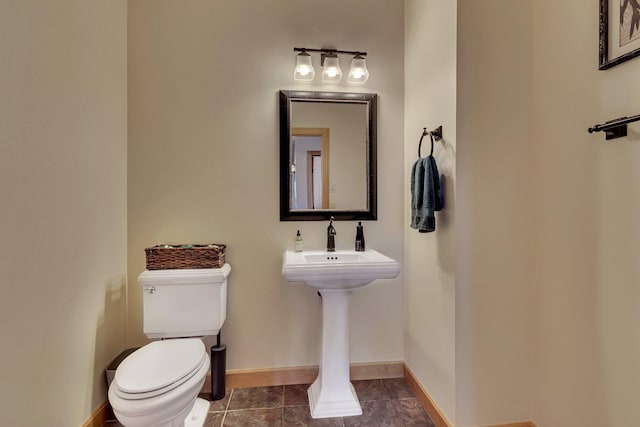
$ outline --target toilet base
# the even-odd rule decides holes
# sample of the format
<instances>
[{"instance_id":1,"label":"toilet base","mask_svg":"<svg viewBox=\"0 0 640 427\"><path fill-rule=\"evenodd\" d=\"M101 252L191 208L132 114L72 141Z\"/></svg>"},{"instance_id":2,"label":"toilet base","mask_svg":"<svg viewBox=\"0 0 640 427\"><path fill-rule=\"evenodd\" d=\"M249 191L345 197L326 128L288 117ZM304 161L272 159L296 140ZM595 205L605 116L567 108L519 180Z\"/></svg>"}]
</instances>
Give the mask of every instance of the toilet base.
<instances>
[{"instance_id":1,"label":"toilet base","mask_svg":"<svg viewBox=\"0 0 640 427\"><path fill-rule=\"evenodd\" d=\"M210 402L206 400L201 398L197 398L193 407L185 419L184 427L203 427L204 423L205 423L210 405Z\"/></svg>"}]
</instances>

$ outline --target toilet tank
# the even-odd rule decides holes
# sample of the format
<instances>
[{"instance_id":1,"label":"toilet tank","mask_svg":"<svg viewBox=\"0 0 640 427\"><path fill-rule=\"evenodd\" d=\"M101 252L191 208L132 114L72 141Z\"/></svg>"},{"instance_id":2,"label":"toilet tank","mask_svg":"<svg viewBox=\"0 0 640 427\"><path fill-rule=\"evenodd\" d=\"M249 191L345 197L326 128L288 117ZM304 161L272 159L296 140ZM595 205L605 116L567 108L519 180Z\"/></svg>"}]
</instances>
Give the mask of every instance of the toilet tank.
<instances>
[{"instance_id":1,"label":"toilet tank","mask_svg":"<svg viewBox=\"0 0 640 427\"><path fill-rule=\"evenodd\" d=\"M140 274L138 281L143 293L143 331L150 338L165 338L188 337L217 335L226 318L227 281L231 268L229 264L224 264L222 268L208 269L162 270L147 270Z\"/></svg>"}]
</instances>

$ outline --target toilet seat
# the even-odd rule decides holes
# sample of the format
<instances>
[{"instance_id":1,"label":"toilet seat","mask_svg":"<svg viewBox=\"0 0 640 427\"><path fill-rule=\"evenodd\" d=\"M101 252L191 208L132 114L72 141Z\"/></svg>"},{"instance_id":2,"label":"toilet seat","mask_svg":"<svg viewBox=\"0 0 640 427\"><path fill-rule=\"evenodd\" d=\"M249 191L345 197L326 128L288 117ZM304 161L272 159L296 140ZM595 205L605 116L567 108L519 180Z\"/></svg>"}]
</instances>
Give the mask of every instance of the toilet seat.
<instances>
[{"instance_id":1,"label":"toilet seat","mask_svg":"<svg viewBox=\"0 0 640 427\"><path fill-rule=\"evenodd\" d=\"M155 343L160 343L153 346L151 351L145 351L134 358L129 367L118 375L118 370L109 389L109 400L118 419L125 426L139 427L154 425L162 425L170 419L184 419L192 408L204 382L210 366L209 357L202 342L198 339L180 339L155 342L147 345L140 350ZM149 375L154 379L147 384L156 383L152 386L144 387L141 382L137 389L151 388L155 386L155 390L131 393L122 390L118 380L123 381L123 389L136 389L135 377L139 372L134 373L134 379L129 378L131 382L127 381L126 373L137 368L148 371L150 366L161 367L171 362L172 357L156 351L154 347L161 348L175 346L179 347L189 346L193 349L199 347L204 359L194 371L190 366L194 360L188 358L182 359L182 369L173 369L173 376L176 376L175 372L189 370L189 374L182 374L175 383L161 387L157 385L167 382L165 377ZM150 356L161 361L145 359ZM165 344L173 341L181 343ZM198 345L190 344L194 340Z\"/></svg>"},{"instance_id":2,"label":"toilet seat","mask_svg":"<svg viewBox=\"0 0 640 427\"><path fill-rule=\"evenodd\" d=\"M114 380L116 387L116 394L125 399L137 400L150 398L164 394L185 383L202 368L203 364L208 363L208 356L201 340L197 339L174 339L176 340L155 341L141 348L125 359L116 372Z\"/></svg>"}]
</instances>

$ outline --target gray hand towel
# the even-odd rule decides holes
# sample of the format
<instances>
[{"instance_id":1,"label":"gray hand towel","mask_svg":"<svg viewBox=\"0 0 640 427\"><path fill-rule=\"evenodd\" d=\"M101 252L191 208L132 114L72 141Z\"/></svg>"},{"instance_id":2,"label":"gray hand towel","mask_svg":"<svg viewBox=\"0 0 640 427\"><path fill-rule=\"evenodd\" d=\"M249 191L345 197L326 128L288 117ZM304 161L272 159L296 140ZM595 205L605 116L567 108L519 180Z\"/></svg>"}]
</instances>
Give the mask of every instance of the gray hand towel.
<instances>
[{"instance_id":1,"label":"gray hand towel","mask_svg":"<svg viewBox=\"0 0 640 427\"><path fill-rule=\"evenodd\" d=\"M411 222L410 226L416 230L420 227L419 223L423 216L422 212L422 204L423 196L422 198L424 183L424 166L423 159L419 158L413 165L411 173Z\"/></svg>"},{"instance_id":2,"label":"gray hand towel","mask_svg":"<svg viewBox=\"0 0 640 427\"><path fill-rule=\"evenodd\" d=\"M442 189L440 183L440 178L439 173L435 159L431 154L428 158L430 162L431 166L431 171L433 176L434 196L434 211L441 211L443 208L443 200Z\"/></svg>"},{"instance_id":3,"label":"gray hand towel","mask_svg":"<svg viewBox=\"0 0 640 427\"><path fill-rule=\"evenodd\" d=\"M431 232L435 230L435 218L434 211L442 209L442 198L437 167L433 155L428 157L419 159L413 164L411 175L411 194L412 198L411 207L411 227L421 232Z\"/></svg>"}]
</instances>

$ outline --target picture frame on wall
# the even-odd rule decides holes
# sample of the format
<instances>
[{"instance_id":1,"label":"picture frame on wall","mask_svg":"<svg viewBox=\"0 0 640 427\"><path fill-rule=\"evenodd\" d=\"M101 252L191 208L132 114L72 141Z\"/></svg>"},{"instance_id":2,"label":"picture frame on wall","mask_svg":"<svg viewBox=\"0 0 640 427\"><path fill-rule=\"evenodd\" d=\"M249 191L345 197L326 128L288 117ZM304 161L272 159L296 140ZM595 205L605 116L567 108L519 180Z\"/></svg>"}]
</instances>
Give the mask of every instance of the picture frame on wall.
<instances>
[{"instance_id":1,"label":"picture frame on wall","mask_svg":"<svg viewBox=\"0 0 640 427\"><path fill-rule=\"evenodd\" d=\"M640 56L640 0L599 0L600 4L599 47L599 70L605 70L611 68L629 60Z\"/></svg>"}]
</instances>

